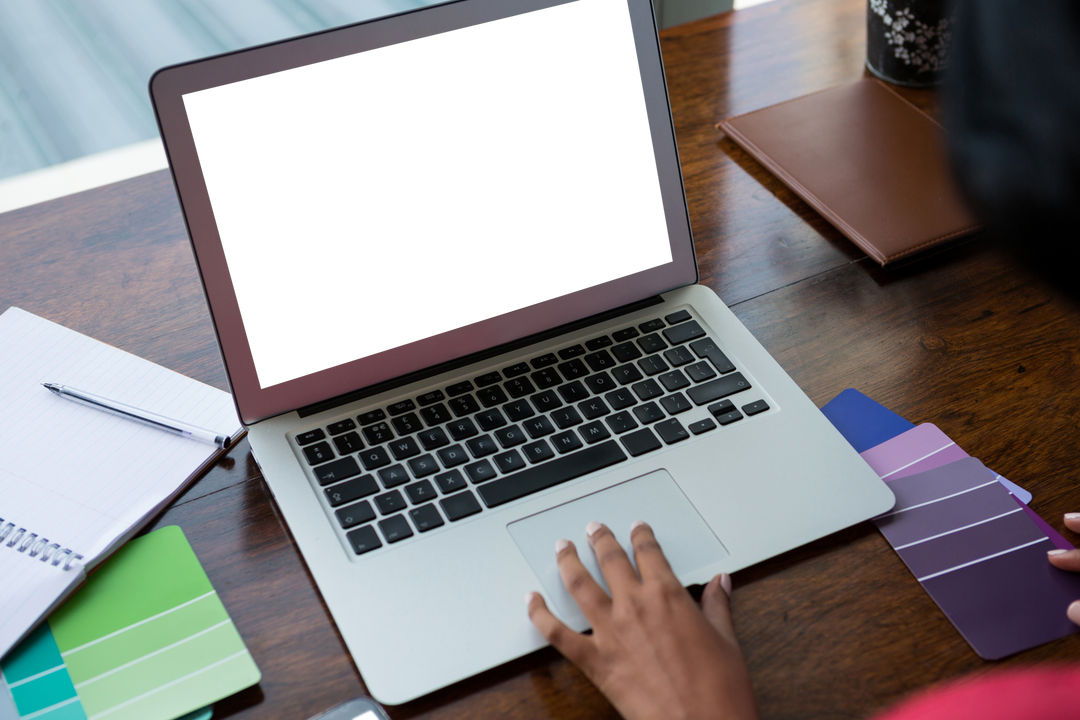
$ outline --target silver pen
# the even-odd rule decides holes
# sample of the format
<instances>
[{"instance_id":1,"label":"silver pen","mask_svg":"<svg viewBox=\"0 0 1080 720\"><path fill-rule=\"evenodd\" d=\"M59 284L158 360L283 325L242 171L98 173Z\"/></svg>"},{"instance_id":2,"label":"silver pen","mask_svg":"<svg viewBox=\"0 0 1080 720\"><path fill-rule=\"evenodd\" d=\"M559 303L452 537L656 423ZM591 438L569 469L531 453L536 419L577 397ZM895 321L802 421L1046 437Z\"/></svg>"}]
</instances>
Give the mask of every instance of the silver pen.
<instances>
[{"instance_id":1,"label":"silver pen","mask_svg":"<svg viewBox=\"0 0 1080 720\"><path fill-rule=\"evenodd\" d=\"M147 424L157 428L216 445L222 448L227 447L231 442L230 436L220 434L214 431L192 425L70 387L51 383L41 383L44 387L59 396L85 404L89 406Z\"/></svg>"}]
</instances>

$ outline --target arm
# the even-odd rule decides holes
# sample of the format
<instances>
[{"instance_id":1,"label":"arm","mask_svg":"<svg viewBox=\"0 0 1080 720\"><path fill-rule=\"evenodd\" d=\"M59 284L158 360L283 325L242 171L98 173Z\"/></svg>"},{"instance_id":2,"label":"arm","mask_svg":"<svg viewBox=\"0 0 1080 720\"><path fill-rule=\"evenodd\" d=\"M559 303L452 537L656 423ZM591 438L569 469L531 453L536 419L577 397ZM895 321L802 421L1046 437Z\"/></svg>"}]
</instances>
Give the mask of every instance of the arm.
<instances>
[{"instance_id":1,"label":"arm","mask_svg":"<svg viewBox=\"0 0 1080 720\"><path fill-rule=\"evenodd\" d=\"M572 543L561 539L555 547L561 578L594 630L591 636L576 633L552 615L539 593L528 594L528 616L547 640L580 668L627 720L756 719L757 715L749 675L736 639L729 606L730 575L717 575L705 588L700 609L675 576L649 526L639 522L632 527L631 537L638 573L608 527L592 522L587 529L590 544L612 594L610 598L583 566Z\"/></svg>"}]
</instances>

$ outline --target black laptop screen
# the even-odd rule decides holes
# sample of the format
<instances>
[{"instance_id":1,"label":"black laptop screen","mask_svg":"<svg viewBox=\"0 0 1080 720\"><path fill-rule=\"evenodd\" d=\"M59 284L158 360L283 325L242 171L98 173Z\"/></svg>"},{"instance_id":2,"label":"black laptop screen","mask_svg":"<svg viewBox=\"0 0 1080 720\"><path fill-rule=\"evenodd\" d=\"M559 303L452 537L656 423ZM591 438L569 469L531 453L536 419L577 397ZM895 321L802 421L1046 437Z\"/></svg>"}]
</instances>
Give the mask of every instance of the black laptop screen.
<instances>
[{"instance_id":1,"label":"black laptop screen","mask_svg":"<svg viewBox=\"0 0 1080 720\"><path fill-rule=\"evenodd\" d=\"M261 388L276 385L659 266L672 260L629 13L621 0L582 0L183 95L184 103Z\"/></svg>"}]
</instances>

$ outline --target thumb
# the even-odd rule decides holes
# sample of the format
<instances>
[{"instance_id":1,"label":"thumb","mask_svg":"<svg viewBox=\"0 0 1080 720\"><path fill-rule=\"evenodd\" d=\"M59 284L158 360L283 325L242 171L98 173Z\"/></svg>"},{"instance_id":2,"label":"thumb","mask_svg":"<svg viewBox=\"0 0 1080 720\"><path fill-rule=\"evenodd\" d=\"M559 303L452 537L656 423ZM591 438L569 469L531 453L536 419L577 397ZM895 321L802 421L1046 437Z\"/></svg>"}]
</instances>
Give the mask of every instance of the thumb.
<instances>
[{"instance_id":1,"label":"thumb","mask_svg":"<svg viewBox=\"0 0 1080 720\"><path fill-rule=\"evenodd\" d=\"M702 611L706 619L726 641L737 647L738 643L734 628L730 607L731 577L725 573L721 573L713 578L706 586L702 595Z\"/></svg>"}]
</instances>

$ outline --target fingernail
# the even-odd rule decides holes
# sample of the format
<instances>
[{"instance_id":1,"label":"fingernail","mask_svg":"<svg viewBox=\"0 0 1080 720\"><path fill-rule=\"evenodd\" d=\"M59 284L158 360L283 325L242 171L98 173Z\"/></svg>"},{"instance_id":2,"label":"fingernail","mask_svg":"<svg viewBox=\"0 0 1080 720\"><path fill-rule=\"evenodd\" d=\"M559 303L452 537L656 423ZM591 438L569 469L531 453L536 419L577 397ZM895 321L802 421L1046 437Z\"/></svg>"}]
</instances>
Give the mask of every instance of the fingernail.
<instances>
[{"instance_id":1,"label":"fingernail","mask_svg":"<svg viewBox=\"0 0 1080 720\"><path fill-rule=\"evenodd\" d=\"M1057 549L1048 551L1048 556L1055 556L1064 554L1070 551L1064 549Z\"/></svg>"},{"instance_id":2,"label":"fingernail","mask_svg":"<svg viewBox=\"0 0 1080 720\"><path fill-rule=\"evenodd\" d=\"M646 524L643 520L635 520L630 527L630 531L631 533L637 528Z\"/></svg>"},{"instance_id":3,"label":"fingernail","mask_svg":"<svg viewBox=\"0 0 1080 720\"><path fill-rule=\"evenodd\" d=\"M721 587L730 599L732 592L732 580L730 575L726 573L722 573L720 576L720 583Z\"/></svg>"},{"instance_id":4,"label":"fingernail","mask_svg":"<svg viewBox=\"0 0 1080 720\"><path fill-rule=\"evenodd\" d=\"M1067 612L1067 617L1075 624L1080 625L1080 600L1072 602L1068 607Z\"/></svg>"},{"instance_id":5,"label":"fingernail","mask_svg":"<svg viewBox=\"0 0 1080 720\"><path fill-rule=\"evenodd\" d=\"M526 593L525 597L525 601L527 606L531 604L533 598L537 596L537 592L531 591Z\"/></svg>"},{"instance_id":6,"label":"fingernail","mask_svg":"<svg viewBox=\"0 0 1080 720\"><path fill-rule=\"evenodd\" d=\"M569 541L565 539L560 539L556 541L555 550L556 554L560 553L569 546Z\"/></svg>"},{"instance_id":7,"label":"fingernail","mask_svg":"<svg viewBox=\"0 0 1080 720\"><path fill-rule=\"evenodd\" d=\"M587 524L586 529L587 535L591 537L593 535L602 527L601 523L596 521L592 521Z\"/></svg>"},{"instance_id":8,"label":"fingernail","mask_svg":"<svg viewBox=\"0 0 1080 720\"><path fill-rule=\"evenodd\" d=\"M1065 519L1073 520L1080 519L1080 513L1074 512L1066 513L1063 515Z\"/></svg>"}]
</instances>

